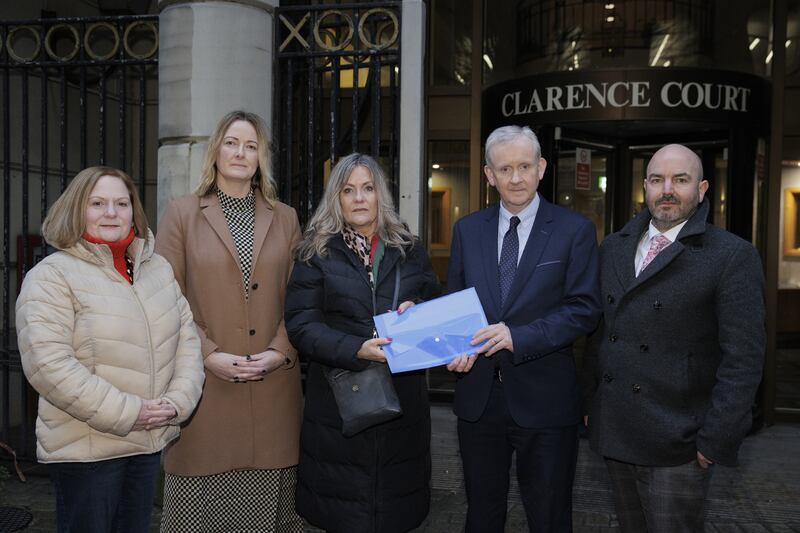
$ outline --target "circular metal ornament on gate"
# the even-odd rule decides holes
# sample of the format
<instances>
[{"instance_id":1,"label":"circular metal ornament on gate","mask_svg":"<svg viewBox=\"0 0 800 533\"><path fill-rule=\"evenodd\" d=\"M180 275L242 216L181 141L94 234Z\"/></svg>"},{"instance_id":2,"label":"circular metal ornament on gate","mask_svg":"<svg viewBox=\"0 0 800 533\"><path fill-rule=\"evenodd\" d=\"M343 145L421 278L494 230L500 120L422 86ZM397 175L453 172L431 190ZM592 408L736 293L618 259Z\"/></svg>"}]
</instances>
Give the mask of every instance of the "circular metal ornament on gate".
<instances>
[{"instance_id":1,"label":"circular metal ornament on gate","mask_svg":"<svg viewBox=\"0 0 800 533\"><path fill-rule=\"evenodd\" d=\"M41 50L41 38L37 30L34 26L26 25L18 26L10 30L6 39L6 46L8 54L17 62L26 63L33 61L39 54ZM16 33L22 31L26 31L30 33L36 43L35 45L34 52L29 56L20 56L14 49L12 44Z\"/></svg>"},{"instance_id":2,"label":"circular metal ornament on gate","mask_svg":"<svg viewBox=\"0 0 800 533\"><path fill-rule=\"evenodd\" d=\"M341 50L351 43L354 32L354 25L352 19L346 14L340 10L326 10L317 20L314 26L313 31L314 37L317 44L321 49L328 51L337 51ZM337 15L346 21L348 28L348 32L345 38L338 44L334 45L330 45L324 42L320 34L320 27L324 18Z\"/></svg>"},{"instance_id":3,"label":"circular metal ornament on gate","mask_svg":"<svg viewBox=\"0 0 800 533\"><path fill-rule=\"evenodd\" d=\"M158 30L153 22L146 21L137 21L128 25L124 31L123 40L124 49L130 57L141 60L150 58L157 52L159 44ZM133 51L130 41L130 35L133 29L142 26L150 30L153 36L153 45L149 50L142 54L138 54Z\"/></svg>"},{"instance_id":4,"label":"circular metal ornament on gate","mask_svg":"<svg viewBox=\"0 0 800 533\"><path fill-rule=\"evenodd\" d=\"M358 26L359 39L369 48L375 50L382 50L394 44L399 34L399 23L396 15L391 11L385 8L374 8L365 12L360 18ZM381 25L375 36L376 40L380 41L380 36L390 23L393 29L391 37L384 43L374 42L369 39L364 31L364 26L368 18L378 14L382 14L388 16L392 22L387 22Z\"/></svg>"},{"instance_id":5,"label":"circular metal ornament on gate","mask_svg":"<svg viewBox=\"0 0 800 533\"><path fill-rule=\"evenodd\" d=\"M119 49L120 41L119 33L116 27L110 23L101 21L91 24L86 31L84 38L84 44L86 52L92 59L100 61L107 60L116 55ZM110 31L114 39L114 43L109 52L105 54L96 53L92 48L90 44L90 40L93 33L100 29L104 29Z\"/></svg>"},{"instance_id":6,"label":"circular metal ornament on gate","mask_svg":"<svg viewBox=\"0 0 800 533\"><path fill-rule=\"evenodd\" d=\"M53 59L60 62L65 62L74 58L78 53L80 46L80 38L77 30L74 26L63 23L52 26L46 33L44 41L45 50L48 56ZM51 41L56 32L62 30L67 30L71 33L73 40L73 49L67 54L63 56L58 55L54 50Z\"/></svg>"}]
</instances>

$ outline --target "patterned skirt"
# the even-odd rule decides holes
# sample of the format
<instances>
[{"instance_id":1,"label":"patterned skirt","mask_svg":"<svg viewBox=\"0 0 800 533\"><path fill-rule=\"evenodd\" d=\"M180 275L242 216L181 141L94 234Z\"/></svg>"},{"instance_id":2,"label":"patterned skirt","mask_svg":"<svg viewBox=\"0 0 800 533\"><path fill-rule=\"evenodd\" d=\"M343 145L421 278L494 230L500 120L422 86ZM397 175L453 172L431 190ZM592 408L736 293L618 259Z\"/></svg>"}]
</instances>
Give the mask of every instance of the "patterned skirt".
<instances>
[{"instance_id":1,"label":"patterned skirt","mask_svg":"<svg viewBox=\"0 0 800 533\"><path fill-rule=\"evenodd\" d=\"M296 467L281 469L259 470L240 470L207 476L185 477L165 474L164 503L160 532L169 533L225 532L230 533L304 533L303 521L296 513L294 506L294 497L296 481Z\"/></svg>"}]
</instances>

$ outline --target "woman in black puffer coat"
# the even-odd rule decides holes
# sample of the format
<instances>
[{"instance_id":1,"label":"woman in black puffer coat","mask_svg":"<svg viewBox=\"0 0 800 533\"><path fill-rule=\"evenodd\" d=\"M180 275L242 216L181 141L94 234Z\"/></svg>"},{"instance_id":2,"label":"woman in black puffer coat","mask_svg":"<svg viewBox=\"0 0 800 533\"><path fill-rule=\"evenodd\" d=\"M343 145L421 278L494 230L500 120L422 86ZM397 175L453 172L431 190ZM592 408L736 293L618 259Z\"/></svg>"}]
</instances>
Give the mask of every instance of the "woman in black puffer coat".
<instances>
[{"instance_id":1,"label":"woman in black puffer coat","mask_svg":"<svg viewBox=\"0 0 800 533\"><path fill-rule=\"evenodd\" d=\"M372 290L375 294L377 314L390 310L394 294L395 269L400 268L399 305L400 310L439 294L439 286L425 250L404 226L395 211L382 169L371 157L353 153L339 161L332 172L323 199L306 230L286 294L285 321L290 340L309 363L301 438L296 503L299 514L312 524L331 532L387 533L408 531L418 526L428 514L430 494L430 418L424 370L393 375L393 382L404 413L399 418L370 428L349 438L342 435L340 418L335 399L323 373L324 366L360 371L372 361L386 362L381 348L389 339L374 337Z\"/></svg>"}]
</instances>

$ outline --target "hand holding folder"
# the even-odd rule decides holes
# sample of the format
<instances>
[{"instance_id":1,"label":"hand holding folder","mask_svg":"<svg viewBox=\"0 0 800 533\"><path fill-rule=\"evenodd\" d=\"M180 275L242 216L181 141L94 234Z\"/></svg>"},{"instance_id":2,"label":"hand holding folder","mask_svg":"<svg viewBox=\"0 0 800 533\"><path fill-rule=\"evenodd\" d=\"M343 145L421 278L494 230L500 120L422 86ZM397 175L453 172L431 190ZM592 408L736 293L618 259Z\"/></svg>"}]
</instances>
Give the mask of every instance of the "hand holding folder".
<instances>
[{"instance_id":1,"label":"hand holding folder","mask_svg":"<svg viewBox=\"0 0 800 533\"><path fill-rule=\"evenodd\" d=\"M470 288L413 306L401 314L390 312L375 316L374 320L379 336L392 338L392 342L384 347L384 352L391 371L397 373L447 364L460 354L474 354L480 346L469 344L476 331L488 325L482 306L474 288Z\"/></svg>"}]
</instances>

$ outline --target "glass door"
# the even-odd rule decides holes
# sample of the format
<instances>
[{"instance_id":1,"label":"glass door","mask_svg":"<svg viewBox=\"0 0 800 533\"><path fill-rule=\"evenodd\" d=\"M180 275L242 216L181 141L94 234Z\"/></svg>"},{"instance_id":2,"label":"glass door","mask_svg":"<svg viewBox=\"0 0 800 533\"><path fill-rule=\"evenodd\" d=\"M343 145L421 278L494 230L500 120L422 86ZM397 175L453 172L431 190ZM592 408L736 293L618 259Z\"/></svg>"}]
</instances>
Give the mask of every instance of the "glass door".
<instances>
[{"instance_id":1,"label":"glass door","mask_svg":"<svg viewBox=\"0 0 800 533\"><path fill-rule=\"evenodd\" d=\"M587 217L596 225L598 244L606 236L608 228L609 212L607 201L607 196L610 180L610 171L613 164L613 147L604 147L579 141L564 140L559 142L555 172L556 178L555 203L573 210Z\"/></svg>"}]
</instances>

